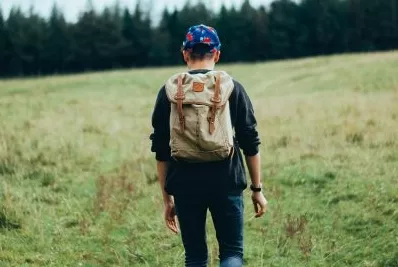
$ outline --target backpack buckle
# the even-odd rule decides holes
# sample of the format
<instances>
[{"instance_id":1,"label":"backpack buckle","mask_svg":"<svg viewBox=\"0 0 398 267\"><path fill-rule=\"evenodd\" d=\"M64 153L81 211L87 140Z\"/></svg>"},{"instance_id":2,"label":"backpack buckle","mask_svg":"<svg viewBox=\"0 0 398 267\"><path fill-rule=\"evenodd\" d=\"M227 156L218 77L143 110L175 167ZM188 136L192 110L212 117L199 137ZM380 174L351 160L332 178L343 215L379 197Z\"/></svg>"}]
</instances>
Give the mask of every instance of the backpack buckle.
<instances>
[{"instance_id":1,"label":"backpack buckle","mask_svg":"<svg viewBox=\"0 0 398 267\"><path fill-rule=\"evenodd\" d=\"M221 99L220 98L216 98L213 96L212 98L211 96L211 101L214 103L220 103L221 101Z\"/></svg>"},{"instance_id":2,"label":"backpack buckle","mask_svg":"<svg viewBox=\"0 0 398 267\"><path fill-rule=\"evenodd\" d=\"M185 99L185 95L182 95L176 94L174 98L176 100L184 100Z\"/></svg>"}]
</instances>

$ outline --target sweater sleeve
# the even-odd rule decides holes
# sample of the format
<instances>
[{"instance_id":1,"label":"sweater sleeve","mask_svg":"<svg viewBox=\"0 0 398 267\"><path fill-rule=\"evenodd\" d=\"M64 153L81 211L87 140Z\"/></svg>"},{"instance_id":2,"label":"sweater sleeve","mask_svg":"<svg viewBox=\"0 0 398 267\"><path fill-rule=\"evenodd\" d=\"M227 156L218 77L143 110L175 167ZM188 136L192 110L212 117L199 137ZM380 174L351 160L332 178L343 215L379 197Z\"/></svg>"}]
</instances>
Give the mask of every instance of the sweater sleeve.
<instances>
[{"instance_id":1,"label":"sweater sleeve","mask_svg":"<svg viewBox=\"0 0 398 267\"><path fill-rule=\"evenodd\" d=\"M243 151L244 155L248 156L252 156L256 155L259 151L260 141L258 133L256 129L257 125L257 122L254 114L254 110L251 101L244 88L241 84L235 81L235 88L237 91L237 101L236 105L237 111L236 115L235 132L236 138L238 142L240 147Z\"/></svg>"},{"instance_id":2,"label":"sweater sleeve","mask_svg":"<svg viewBox=\"0 0 398 267\"><path fill-rule=\"evenodd\" d=\"M169 145L170 135L169 121L170 111L170 104L167 98L166 92L164 87L162 87L159 92L157 98L154 109L152 115L152 122L153 132L150 136L150 140L152 141L151 151L155 152L155 156L158 161L170 161L171 150Z\"/></svg>"}]
</instances>

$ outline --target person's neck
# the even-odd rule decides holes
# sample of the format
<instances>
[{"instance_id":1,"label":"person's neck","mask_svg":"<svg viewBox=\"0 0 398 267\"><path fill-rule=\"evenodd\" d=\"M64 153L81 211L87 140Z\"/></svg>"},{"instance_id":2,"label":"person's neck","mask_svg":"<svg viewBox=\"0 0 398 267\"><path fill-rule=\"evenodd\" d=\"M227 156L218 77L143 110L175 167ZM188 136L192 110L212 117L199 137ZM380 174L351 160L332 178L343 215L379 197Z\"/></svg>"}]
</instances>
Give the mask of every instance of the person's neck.
<instances>
[{"instance_id":1,"label":"person's neck","mask_svg":"<svg viewBox=\"0 0 398 267\"><path fill-rule=\"evenodd\" d=\"M196 62L193 62L188 66L189 70L205 70L213 70L215 66L214 62L200 61Z\"/></svg>"}]
</instances>

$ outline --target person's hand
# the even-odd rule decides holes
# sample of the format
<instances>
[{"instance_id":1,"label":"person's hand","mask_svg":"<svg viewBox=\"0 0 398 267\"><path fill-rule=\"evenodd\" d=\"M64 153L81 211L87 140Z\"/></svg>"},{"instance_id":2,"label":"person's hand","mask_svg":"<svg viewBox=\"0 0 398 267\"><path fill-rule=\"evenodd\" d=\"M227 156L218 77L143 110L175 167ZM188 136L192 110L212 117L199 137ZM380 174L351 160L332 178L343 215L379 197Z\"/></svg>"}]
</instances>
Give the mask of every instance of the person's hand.
<instances>
[{"instance_id":1,"label":"person's hand","mask_svg":"<svg viewBox=\"0 0 398 267\"><path fill-rule=\"evenodd\" d=\"M258 218L264 215L265 211L266 213L268 203L262 192L253 192L252 195L252 201L254 206L255 214L256 212L255 217Z\"/></svg>"},{"instance_id":2,"label":"person's hand","mask_svg":"<svg viewBox=\"0 0 398 267\"><path fill-rule=\"evenodd\" d=\"M177 218L175 210L175 206L173 201L170 201L166 203L165 204L164 216L167 227L176 234L180 233L179 232L179 228L178 225Z\"/></svg>"}]
</instances>

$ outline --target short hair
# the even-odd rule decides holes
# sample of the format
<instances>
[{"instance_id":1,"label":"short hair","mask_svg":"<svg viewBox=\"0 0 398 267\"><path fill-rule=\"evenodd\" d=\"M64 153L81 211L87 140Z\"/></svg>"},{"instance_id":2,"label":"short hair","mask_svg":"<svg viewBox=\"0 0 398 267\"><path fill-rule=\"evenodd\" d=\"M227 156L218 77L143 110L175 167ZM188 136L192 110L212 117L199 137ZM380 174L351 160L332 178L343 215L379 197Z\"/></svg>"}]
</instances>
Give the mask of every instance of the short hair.
<instances>
[{"instance_id":1,"label":"short hair","mask_svg":"<svg viewBox=\"0 0 398 267\"><path fill-rule=\"evenodd\" d=\"M189 51L189 56L191 60L196 61L201 61L207 59L211 59L214 55L214 51L213 53L208 44L200 43L195 45L194 45L191 51Z\"/></svg>"}]
</instances>

